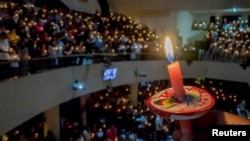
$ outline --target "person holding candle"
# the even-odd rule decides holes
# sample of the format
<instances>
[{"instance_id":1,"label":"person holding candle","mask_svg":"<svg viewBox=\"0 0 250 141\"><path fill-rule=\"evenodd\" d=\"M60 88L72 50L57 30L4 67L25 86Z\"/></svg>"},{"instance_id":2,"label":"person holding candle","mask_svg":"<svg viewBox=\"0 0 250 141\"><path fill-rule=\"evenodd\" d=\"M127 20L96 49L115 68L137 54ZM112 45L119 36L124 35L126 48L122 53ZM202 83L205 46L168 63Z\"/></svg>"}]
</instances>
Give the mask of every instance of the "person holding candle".
<instances>
[{"instance_id":1,"label":"person holding candle","mask_svg":"<svg viewBox=\"0 0 250 141\"><path fill-rule=\"evenodd\" d=\"M10 77L8 76L7 75L8 71L9 73L10 68L10 64L5 62L9 61L11 59L10 56L13 51L14 53L14 51L11 47L10 49L9 41L7 37L7 35L3 30L0 34L0 79L4 79Z\"/></svg>"},{"instance_id":2,"label":"person holding candle","mask_svg":"<svg viewBox=\"0 0 250 141\"><path fill-rule=\"evenodd\" d=\"M7 36L9 41L10 47L15 48L13 49L17 49L18 45L19 40L20 42L20 37L17 35L16 30L14 27L13 30L12 28L8 34L8 36Z\"/></svg>"},{"instance_id":3,"label":"person holding candle","mask_svg":"<svg viewBox=\"0 0 250 141\"><path fill-rule=\"evenodd\" d=\"M115 141L117 138L117 129L115 124L112 124L106 131L106 140L109 141Z\"/></svg>"},{"instance_id":4,"label":"person holding candle","mask_svg":"<svg viewBox=\"0 0 250 141\"><path fill-rule=\"evenodd\" d=\"M11 76L19 75L20 73L19 65L20 61L19 63L20 59L20 57L17 51L11 48L11 50L13 50L11 54L10 55L10 61L14 61L10 63L11 71Z\"/></svg>"},{"instance_id":5,"label":"person holding candle","mask_svg":"<svg viewBox=\"0 0 250 141\"><path fill-rule=\"evenodd\" d=\"M212 111L212 110L203 116L196 119L192 120L193 134L191 135L188 134L184 135L182 134L181 130L178 129L173 132L172 135L174 141L192 141L196 140L199 141L203 141L208 140L209 135L207 134L209 133L208 131L212 129L208 128L213 125L250 125L250 120L248 120L239 116L227 112L216 110ZM178 123L177 121L177 125L178 127Z\"/></svg>"},{"instance_id":6,"label":"person holding candle","mask_svg":"<svg viewBox=\"0 0 250 141\"><path fill-rule=\"evenodd\" d=\"M58 50L57 43L56 39L52 39L52 40L48 47L49 55L49 57L53 58L51 60L50 66L53 67L51 68L57 67L59 63L58 62Z\"/></svg>"}]
</instances>

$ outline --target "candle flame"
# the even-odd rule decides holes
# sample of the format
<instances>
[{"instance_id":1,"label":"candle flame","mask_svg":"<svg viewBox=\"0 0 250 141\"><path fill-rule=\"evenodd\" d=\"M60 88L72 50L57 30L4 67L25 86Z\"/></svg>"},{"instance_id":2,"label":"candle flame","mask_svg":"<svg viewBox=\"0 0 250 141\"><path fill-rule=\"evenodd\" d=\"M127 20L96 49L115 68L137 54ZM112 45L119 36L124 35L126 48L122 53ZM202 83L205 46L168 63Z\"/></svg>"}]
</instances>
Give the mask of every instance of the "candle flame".
<instances>
[{"instance_id":1,"label":"candle flame","mask_svg":"<svg viewBox=\"0 0 250 141\"><path fill-rule=\"evenodd\" d=\"M168 61L172 63L174 60L174 56L172 44L170 39L168 38L170 37L166 37L165 42L165 51L166 57L168 60Z\"/></svg>"}]
</instances>

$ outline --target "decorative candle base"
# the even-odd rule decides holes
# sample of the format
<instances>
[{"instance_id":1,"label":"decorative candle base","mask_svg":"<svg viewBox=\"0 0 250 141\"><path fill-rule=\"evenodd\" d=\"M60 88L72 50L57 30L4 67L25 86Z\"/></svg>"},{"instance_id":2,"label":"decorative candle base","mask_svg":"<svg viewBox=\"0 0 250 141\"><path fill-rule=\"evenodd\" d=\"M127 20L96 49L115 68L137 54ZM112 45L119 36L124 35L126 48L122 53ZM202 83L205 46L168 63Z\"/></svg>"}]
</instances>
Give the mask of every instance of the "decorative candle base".
<instances>
[{"instance_id":1,"label":"decorative candle base","mask_svg":"<svg viewBox=\"0 0 250 141\"><path fill-rule=\"evenodd\" d=\"M214 106L215 102L215 101L214 97L205 90L197 87L191 86L184 86L185 92L185 94L182 99L181 99L174 97L174 93L173 88L166 89L152 96L148 99L147 104L148 108L155 114L160 116L164 118L166 118L183 121L197 118L205 114ZM190 130L193 128L189 126ZM190 132L187 130L183 132ZM183 124L187 124L187 122L185 123Z\"/></svg>"}]
</instances>

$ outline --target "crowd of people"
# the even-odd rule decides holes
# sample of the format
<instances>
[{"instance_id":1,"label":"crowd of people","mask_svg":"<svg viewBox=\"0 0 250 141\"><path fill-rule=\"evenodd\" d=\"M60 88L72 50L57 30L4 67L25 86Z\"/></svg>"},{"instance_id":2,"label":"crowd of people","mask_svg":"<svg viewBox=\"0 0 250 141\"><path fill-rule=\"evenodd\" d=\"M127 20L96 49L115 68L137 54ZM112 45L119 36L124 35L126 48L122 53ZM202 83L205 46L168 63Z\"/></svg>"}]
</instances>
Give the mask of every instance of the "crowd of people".
<instances>
[{"instance_id":1,"label":"crowd of people","mask_svg":"<svg viewBox=\"0 0 250 141\"><path fill-rule=\"evenodd\" d=\"M94 14L88 14L75 11L69 11L60 8L54 9L49 9L45 7L37 8L32 1L19 5L10 2L4 3L0 3L0 65L0 80L17 74L14 74L8 72L22 73L16 70L27 67L32 74L47 65L52 68L86 63L86 57L76 55L99 53L119 53L125 55L130 52L128 59L136 59L141 52L148 52L157 49L161 46L158 42L158 36L146 26L140 24L134 21L129 17L123 15L112 13L107 17L102 17L98 11ZM157 92L169 86L168 80L164 81L150 82L141 83L139 87L138 98L138 106L132 106L129 96L131 89L127 86L123 86L111 89L112 91L102 91L91 94L85 106L88 121L87 125L81 127L73 133L66 137L65 140L103 141L104 140L112 141L116 140L123 141L150 140L165 141L175 128L173 120L164 119L154 114L147 108L146 103L147 98ZM201 60L226 61L238 62L244 66L249 66L249 53L250 45L249 38L248 21L240 18L233 21L228 21L217 18L215 22L210 24L206 35L206 39L210 45ZM246 87L236 87L230 90L227 84L224 88L221 83L215 84L217 81L198 80L191 84L204 88L211 92L217 100L215 108L237 114L237 106L240 102L241 95L247 92ZM51 140L55 140L52 132L48 133ZM246 117L248 115L240 115Z\"/></svg>"},{"instance_id":2,"label":"crowd of people","mask_svg":"<svg viewBox=\"0 0 250 141\"><path fill-rule=\"evenodd\" d=\"M150 30L148 26L138 23L129 17L111 12L109 16L103 17L99 11L93 14L84 13L72 10L71 11L61 8L56 8L50 9L45 6L39 8L35 6L32 0L27 3L17 4L10 2L0 2L0 41L1 45L0 52L0 66L1 64L0 75L1 79L9 78L11 76L20 75L28 73L34 73L46 69L75 65L84 64L87 59L92 56L85 57L84 54L110 53L120 53L123 59L138 59L141 53L156 51L163 49L155 32ZM207 32L205 36L206 43L210 46L205 49L205 53L197 53L200 54L198 59L203 60L235 62L240 63L245 69L249 64L249 37L248 20L240 18L232 20L223 19L220 17L216 17L215 21L205 25ZM185 51L178 55L185 56ZM96 56L98 61L102 60ZM192 45L192 50L196 47Z\"/></svg>"},{"instance_id":3,"label":"crowd of people","mask_svg":"<svg viewBox=\"0 0 250 141\"><path fill-rule=\"evenodd\" d=\"M150 49L154 49L160 46L157 42L158 36L146 26L140 24L136 22L129 17L111 12L109 17L102 17L99 11L93 14L84 13L72 10L70 11L60 8L48 9L46 6L38 8L33 5L32 0L30 2L22 4L17 4L10 2L5 3L1 2L0 5L0 30L1 46L0 51L1 71L1 76L6 77L10 77L4 72L10 72L10 69L23 68L28 66L31 73L36 72L37 68L65 66L69 65L82 63L82 57L71 57L74 55L98 53L122 53L120 54L133 53L128 57L136 58L136 54L149 51ZM20 61L22 62L2 63L8 61ZM50 59L43 60L40 59L45 57ZM22 63L27 61L32 60L27 63Z\"/></svg>"},{"instance_id":4,"label":"crowd of people","mask_svg":"<svg viewBox=\"0 0 250 141\"><path fill-rule=\"evenodd\" d=\"M147 85L139 85L138 96L138 106L132 105L131 100L129 96L131 94L130 89L128 85L113 88L109 91L105 90L90 94L90 96L87 101L85 105L87 116L87 124L83 129L83 131L90 133L93 141L102 141L106 139L112 141L116 140L123 141L139 141L154 140L158 141L165 140L170 137L172 132L175 128L173 120L163 118L152 113L147 107L145 101L142 97L148 97L157 90L160 90L165 87L163 85L168 84L165 82L154 83L148 82L152 84L151 86ZM110 137L108 132L110 128L115 129L114 136ZM84 133L85 138L88 138ZM82 130L78 130L81 132Z\"/></svg>"},{"instance_id":5,"label":"crowd of people","mask_svg":"<svg viewBox=\"0 0 250 141\"><path fill-rule=\"evenodd\" d=\"M210 23L208 26L208 30L205 36L206 39L209 44L209 47L203 57L204 60L219 61L241 63L239 64L245 67L246 67L250 65L250 54L249 56L250 46L249 38L250 36L249 23L248 19L244 19L239 16L239 17L232 19L226 19L228 18L223 19L222 17L216 17L215 21Z\"/></svg>"}]
</instances>

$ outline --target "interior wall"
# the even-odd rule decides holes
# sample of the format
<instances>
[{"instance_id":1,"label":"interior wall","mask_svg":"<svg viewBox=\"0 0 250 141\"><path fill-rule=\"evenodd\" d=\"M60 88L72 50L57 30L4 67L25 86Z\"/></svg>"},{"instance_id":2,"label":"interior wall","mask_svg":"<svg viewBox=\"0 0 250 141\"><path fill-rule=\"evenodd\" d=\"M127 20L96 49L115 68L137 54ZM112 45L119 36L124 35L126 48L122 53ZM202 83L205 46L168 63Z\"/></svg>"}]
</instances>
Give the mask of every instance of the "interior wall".
<instances>
[{"instance_id":1,"label":"interior wall","mask_svg":"<svg viewBox=\"0 0 250 141\"><path fill-rule=\"evenodd\" d=\"M61 0L64 4L68 6L71 10L74 10L88 13L93 14L98 10L98 11L102 11L101 10L100 6L97 0Z\"/></svg>"},{"instance_id":2,"label":"interior wall","mask_svg":"<svg viewBox=\"0 0 250 141\"><path fill-rule=\"evenodd\" d=\"M139 7L144 10L152 10L161 9L180 10L195 10L193 9L200 10L210 10L223 9L232 8L232 6L236 5L243 8L244 7L249 8L247 7L250 3L249 0L236 0L232 2L227 0L179 0L153 0L155 1L149 0L118 0L120 1L114 0L110 0L110 2L115 10L120 11L126 11L127 9L128 12L133 11L137 11Z\"/></svg>"},{"instance_id":3,"label":"interior wall","mask_svg":"<svg viewBox=\"0 0 250 141\"><path fill-rule=\"evenodd\" d=\"M188 44L189 41L187 40L193 35L189 34L191 33L191 26L194 18L192 14L190 12L186 11L180 11L179 13L178 11L177 18L178 19L177 22L178 20L177 24L177 28L179 32L179 36L182 37L182 45L184 45Z\"/></svg>"},{"instance_id":4,"label":"interior wall","mask_svg":"<svg viewBox=\"0 0 250 141\"><path fill-rule=\"evenodd\" d=\"M195 20L200 21L209 21L210 17L210 15L205 14L199 15L195 15L187 11L178 11L166 12L165 10L165 13L153 14L155 13L147 13L147 12L143 14L126 15L132 17L134 20L143 25L147 25L151 30L156 32L156 33L159 37L159 41L163 46L164 44L165 38L167 35L171 39L173 46L184 47L182 46L187 45L192 42L193 44L196 40L200 41L204 39L204 36L206 32L205 30L193 30L191 29L193 21ZM181 43L178 43L178 36L182 38L182 39Z\"/></svg>"},{"instance_id":5,"label":"interior wall","mask_svg":"<svg viewBox=\"0 0 250 141\"><path fill-rule=\"evenodd\" d=\"M194 21L200 22L200 21L204 22L209 23L210 17L212 15L206 14L194 14L190 12L186 11L179 11L177 15L177 29L179 32L178 36L182 37L182 47L189 44L189 43L193 43L198 40L199 41L205 40L204 39L205 35L207 31L205 30L192 30L192 25Z\"/></svg>"},{"instance_id":6,"label":"interior wall","mask_svg":"<svg viewBox=\"0 0 250 141\"><path fill-rule=\"evenodd\" d=\"M176 28L177 30L176 24L177 26L176 12L168 12L164 13L156 15L151 15L149 14L148 16L144 15L139 15L141 16L135 15L128 15L130 16L136 21L144 25L146 25L153 31L155 31L159 38L160 43L163 45L164 45L165 38L166 36L170 37L171 40L173 45L175 45L177 41L177 32Z\"/></svg>"},{"instance_id":7,"label":"interior wall","mask_svg":"<svg viewBox=\"0 0 250 141\"><path fill-rule=\"evenodd\" d=\"M182 46L187 45L192 42L193 44L196 40L200 41L204 39L204 36L206 32L205 30L193 30L191 29L193 21L195 20L200 21L209 21L210 16L208 15L204 15L204 17L201 16L203 15L195 15L187 11L171 11L173 12L168 12L155 15L151 13L144 13L144 15L127 15L130 16L136 21L141 24L146 25L153 31L156 31L156 33L159 37L160 42L163 46L164 44L165 38L166 36L170 37L172 42L173 46L184 47ZM178 43L177 39L178 36L182 38L182 39L181 43Z\"/></svg>"},{"instance_id":8,"label":"interior wall","mask_svg":"<svg viewBox=\"0 0 250 141\"><path fill-rule=\"evenodd\" d=\"M198 41L203 41L205 39L205 35L207 32L207 30L190 30L190 31L191 36L188 39L188 43L195 43L196 39ZM199 22L206 22L208 25L210 22L210 17L213 16L218 16L217 14L213 15L213 14L204 13L202 14L193 14L193 21L191 21L190 29L191 29L192 24L194 21Z\"/></svg>"}]
</instances>

